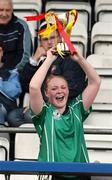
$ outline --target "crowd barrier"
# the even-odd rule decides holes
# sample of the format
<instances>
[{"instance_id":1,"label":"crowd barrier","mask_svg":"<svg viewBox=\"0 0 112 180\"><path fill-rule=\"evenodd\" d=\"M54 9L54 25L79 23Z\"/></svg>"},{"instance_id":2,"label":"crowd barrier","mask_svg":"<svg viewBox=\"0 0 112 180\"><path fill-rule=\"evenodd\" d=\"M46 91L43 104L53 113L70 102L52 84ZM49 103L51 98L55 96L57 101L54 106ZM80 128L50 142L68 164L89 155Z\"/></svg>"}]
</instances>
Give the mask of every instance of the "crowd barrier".
<instances>
[{"instance_id":1,"label":"crowd barrier","mask_svg":"<svg viewBox=\"0 0 112 180\"><path fill-rule=\"evenodd\" d=\"M0 127L0 133L36 133L36 132L35 128L29 127ZM112 134L112 129L110 128L105 128L107 129L103 128L100 129L96 128L92 128L88 127L90 128L84 128L84 133L87 134L109 134L107 135L111 134L110 135Z\"/></svg>"},{"instance_id":2,"label":"crowd barrier","mask_svg":"<svg viewBox=\"0 0 112 180\"><path fill-rule=\"evenodd\" d=\"M101 176L112 176L112 164L110 163L85 163L65 162L47 162L29 161L0 161L0 174L37 174L35 175L42 174L46 174L51 175L55 174L66 175L84 175Z\"/></svg>"},{"instance_id":3,"label":"crowd barrier","mask_svg":"<svg viewBox=\"0 0 112 180\"><path fill-rule=\"evenodd\" d=\"M112 164L110 163L76 163L71 162L67 163L57 162L47 162L29 161L0 161L0 174L4 174L8 175L13 174L27 174L34 175L32 174L41 175L46 175L44 174L51 175L57 174L64 175L81 175L100 176L112 176ZM0 133L4 132L9 133L36 133L36 132L35 128L17 128L5 127L1 127L0 129ZM84 130L86 134L112 134L112 129L99 129L99 130L91 128L87 129L85 127L85 130Z\"/></svg>"}]
</instances>

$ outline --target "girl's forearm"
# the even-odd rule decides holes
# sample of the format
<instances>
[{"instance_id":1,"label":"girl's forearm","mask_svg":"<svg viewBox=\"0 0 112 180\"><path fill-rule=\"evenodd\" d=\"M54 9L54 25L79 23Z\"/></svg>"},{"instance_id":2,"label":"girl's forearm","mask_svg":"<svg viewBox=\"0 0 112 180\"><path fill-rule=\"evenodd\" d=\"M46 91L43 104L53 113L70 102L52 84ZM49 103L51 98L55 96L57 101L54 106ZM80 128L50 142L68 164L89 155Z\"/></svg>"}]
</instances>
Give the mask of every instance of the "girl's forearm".
<instances>
[{"instance_id":1,"label":"girl's forearm","mask_svg":"<svg viewBox=\"0 0 112 180\"><path fill-rule=\"evenodd\" d=\"M81 56L80 55L77 61L77 62L81 67L85 73L88 79L88 83L91 83L96 82L97 83L98 82L99 84L100 78L96 71L87 61L88 60L86 60ZM75 57L73 57L74 59L75 62Z\"/></svg>"},{"instance_id":2,"label":"girl's forearm","mask_svg":"<svg viewBox=\"0 0 112 180\"><path fill-rule=\"evenodd\" d=\"M48 56L44 62L36 72L32 78L30 82L30 87L34 88L35 89L41 88L43 82L45 78L49 68L51 66L52 62L50 58Z\"/></svg>"}]
</instances>

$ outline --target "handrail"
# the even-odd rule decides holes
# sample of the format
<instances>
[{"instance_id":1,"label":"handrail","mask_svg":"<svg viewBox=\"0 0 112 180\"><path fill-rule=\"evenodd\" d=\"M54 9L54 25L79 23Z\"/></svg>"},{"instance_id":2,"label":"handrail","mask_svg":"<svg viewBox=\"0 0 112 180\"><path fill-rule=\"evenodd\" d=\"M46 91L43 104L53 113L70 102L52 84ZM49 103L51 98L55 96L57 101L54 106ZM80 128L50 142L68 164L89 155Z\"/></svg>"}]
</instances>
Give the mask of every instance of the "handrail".
<instances>
[{"instance_id":1,"label":"handrail","mask_svg":"<svg viewBox=\"0 0 112 180\"><path fill-rule=\"evenodd\" d=\"M34 174L38 175L39 174L46 174L51 175L55 174L66 175L84 175L101 176L112 176L112 164L110 163L88 163L64 162L47 162L29 161L0 161L0 174Z\"/></svg>"},{"instance_id":2,"label":"handrail","mask_svg":"<svg viewBox=\"0 0 112 180\"><path fill-rule=\"evenodd\" d=\"M36 133L36 129L32 127L0 127L0 133Z\"/></svg>"},{"instance_id":3,"label":"handrail","mask_svg":"<svg viewBox=\"0 0 112 180\"><path fill-rule=\"evenodd\" d=\"M36 133L36 132L35 128L31 127L0 127L0 133L7 133L5 132L10 133ZM87 134L102 134L107 135L105 134L112 135L112 128L107 128L109 129L105 128L84 128L84 133Z\"/></svg>"}]
</instances>

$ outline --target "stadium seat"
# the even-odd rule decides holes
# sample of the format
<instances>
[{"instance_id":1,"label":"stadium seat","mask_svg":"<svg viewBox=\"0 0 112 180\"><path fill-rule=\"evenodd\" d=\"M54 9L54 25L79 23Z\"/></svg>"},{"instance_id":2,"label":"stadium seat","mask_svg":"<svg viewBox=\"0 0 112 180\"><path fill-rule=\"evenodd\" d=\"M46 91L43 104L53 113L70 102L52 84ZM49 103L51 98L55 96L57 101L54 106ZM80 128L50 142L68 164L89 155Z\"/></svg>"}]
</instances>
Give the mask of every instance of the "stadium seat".
<instances>
[{"instance_id":1,"label":"stadium seat","mask_svg":"<svg viewBox=\"0 0 112 180\"><path fill-rule=\"evenodd\" d=\"M87 118L85 122L84 123L84 127L89 127L87 128L91 127L99 129L103 128L107 129L106 128L108 129L112 127L112 112L110 111L93 111Z\"/></svg>"},{"instance_id":2,"label":"stadium seat","mask_svg":"<svg viewBox=\"0 0 112 180\"><path fill-rule=\"evenodd\" d=\"M101 84L100 89L94 101L93 106L93 110L97 110L97 111L99 110L104 111L108 110L106 111L112 111L112 78L110 77L101 77Z\"/></svg>"},{"instance_id":3,"label":"stadium seat","mask_svg":"<svg viewBox=\"0 0 112 180\"><path fill-rule=\"evenodd\" d=\"M42 5L42 1L40 0L24 0L26 1L20 0L13 0L14 7L16 7L20 6L20 9L26 9L24 8L28 9L29 6L29 9L35 10L36 11L41 12ZM26 6L27 4L27 8Z\"/></svg>"},{"instance_id":4,"label":"stadium seat","mask_svg":"<svg viewBox=\"0 0 112 180\"><path fill-rule=\"evenodd\" d=\"M38 180L38 176L36 175L10 175L10 176L9 180L26 180L24 179L29 180Z\"/></svg>"},{"instance_id":5,"label":"stadium seat","mask_svg":"<svg viewBox=\"0 0 112 180\"><path fill-rule=\"evenodd\" d=\"M25 93L25 95L23 101L23 107L29 107L29 93Z\"/></svg>"},{"instance_id":6,"label":"stadium seat","mask_svg":"<svg viewBox=\"0 0 112 180\"><path fill-rule=\"evenodd\" d=\"M81 53L85 58L87 54L87 50L88 36L87 30L84 25L84 24L76 22L77 23L73 26L71 34L71 38L70 38L72 42L75 46L78 51L79 49L80 54Z\"/></svg>"},{"instance_id":7,"label":"stadium seat","mask_svg":"<svg viewBox=\"0 0 112 180\"><path fill-rule=\"evenodd\" d=\"M95 21L111 22L112 22L112 1L110 0L105 0L107 1L103 0L96 0L95 3Z\"/></svg>"},{"instance_id":8,"label":"stadium seat","mask_svg":"<svg viewBox=\"0 0 112 180\"><path fill-rule=\"evenodd\" d=\"M16 133L15 136L15 144L14 159L17 160L37 160L38 156L40 143L39 138L37 134L38 133ZM31 124L24 124L20 126L20 127L24 129L25 128L32 128L34 127L33 123Z\"/></svg>"},{"instance_id":9,"label":"stadium seat","mask_svg":"<svg viewBox=\"0 0 112 180\"><path fill-rule=\"evenodd\" d=\"M23 17L28 16L33 16L37 15L41 13L42 5L42 1L40 0L24 0L26 1L20 0L13 0L13 6L15 15L16 15L20 18L25 20L25 21L27 20ZM37 21L27 21L29 28L31 32L33 43L35 47L35 44L37 40L37 34L36 32L38 28L39 24Z\"/></svg>"},{"instance_id":10,"label":"stadium seat","mask_svg":"<svg viewBox=\"0 0 112 180\"><path fill-rule=\"evenodd\" d=\"M85 133L85 138L88 151L90 160L90 162L110 163L112 163L112 140L112 135L108 133L106 133L107 131L105 130L110 129L111 131L112 123L112 97L111 99L112 86L111 77L100 77L102 78L101 87L97 96L93 104L93 110L94 110L88 117L84 123L84 128L87 130L95 129L96 133L95 134L89 133ZM102 180L107 180L109 179L107 177L92 177L92 180L97 180L95 179ZM105 134L100 134L100 130L104 128Z\"/></svg>"},{"instance_id":11,"label":"stadium seat","mask_svg":"<svg viewBox=\"0 0 112 180\"><path fill-rule=\"evenodd\" d=\"M4 137L0 137L0 160L7 161L5 160L9 160L9 150L10 146L9 141L8 139Z\"/></svg>"},{"instance_id":12,"label":"stadium seat","mask_svg":"<svg viewBox=\"0 0 112 180\"><path fill-rule=\"evenodd\" d=\"M78 13L78 19L77 21L84 24L87 29L87 31L90 31L91 27L91 6L89 2L83 2L85 1L80 2L74 1L63 1L65 2L61 1L47 1L45 6L45 10L46 12L49 11L53 11L57 14L59 14L63 13L72 9L77 9Z\"/></svg>"},{"instance_id":13,"label":"stadium seat","mask_svg":"<svg viewBox=\"0 0 112 180\"><path fill-rule=\"evenodd\" d=\"M102 55L96 54L92 54L87 57L87 61L94 67L99 75L105 76L109 76L110 75L111 77L112 73L112 56L108 55Z\"/></svg>"},{"instance_id":14,"label":"stadium seat","mask_svg":"<svg viewBox=\"0 0 112 180\"><path fill-rule=\"evenodd\" d=\"M85 133L85 138L88 151L89 155L90 162L110 163L112 163L112 142L112 135L107 132L110 132L105 130L109 129L111 130L112 124L112 112L107 112L109 111L103 112L105 111L100 112L100 111L98 112L92 112L88 117L84 123L84 127L85 129L91 131L89 130L95 129L96 133L95 134L89 133ZM101 134L99 131L100 130L104 129L105 134Z\"/></svg>"},{"instance_id":15,"label":"stadium seat","mask_svg":"<svg viewBox=\"0 0 112 180\"><path fill-rule=\"evenodd\" d=\"M112 155L112 135L104 134L105 135L99 134L85 134L85 138L88 151L89 155L90 162L94 162L107 163L112 163L112 157L111 159Z\"/></svg>"},{"instance_id":16,"label":"stadium seat","mask_svg":"<svg viewBox=\"0 0 112 180\"><path fill-rule=\"evenodd\" d=\"M51 176L47 177L47 175L39 175L41 176L35 175L10 175L10 176L9 180L26 180L24 179L29 180L51 180ZM0 180L1 180L1 179L0 178Z\"/></svg>"},{"instance_id":17,"label":"stadium seat","mask_svg":"<svg viewBox=\"0 0 112 180\"><path fill-rule=\"evenodd\" d=\"M91 36L91 54L109 55L112 55L112 23L102 22L98 22L94 24L92 29Z\"/></svg>"},{"instance_id":18,"label":"stadium seat","mask_svg":"<svg viewBox=\"0 0 112 180\"><path fill-rule=\"evenodd\" d=\"M0 174L0 180L7 180L4 174Z\"/></svg>"}]
</instances>

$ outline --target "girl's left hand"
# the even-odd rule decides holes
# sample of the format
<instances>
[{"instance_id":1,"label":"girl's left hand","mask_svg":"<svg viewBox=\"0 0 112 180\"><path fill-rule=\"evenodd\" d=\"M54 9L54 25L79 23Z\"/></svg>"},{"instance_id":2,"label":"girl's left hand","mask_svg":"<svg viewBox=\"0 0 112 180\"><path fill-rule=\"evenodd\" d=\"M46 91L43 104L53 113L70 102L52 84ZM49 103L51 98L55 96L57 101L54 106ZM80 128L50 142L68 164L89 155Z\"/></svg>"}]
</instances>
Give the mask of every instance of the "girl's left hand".
<instances>
[{"instance_id":1,"label":"girl's left hand","mask_svg":"<svg viewBox=\"0 0 112 180\"><path fill-rule=\"evenodd\" d=\"M74 51L76 52L72 55L71 54L71 58L75 61L78 62L82 59L84 59L84 58L78 51Z\"/></svg>"}]
</instances>

